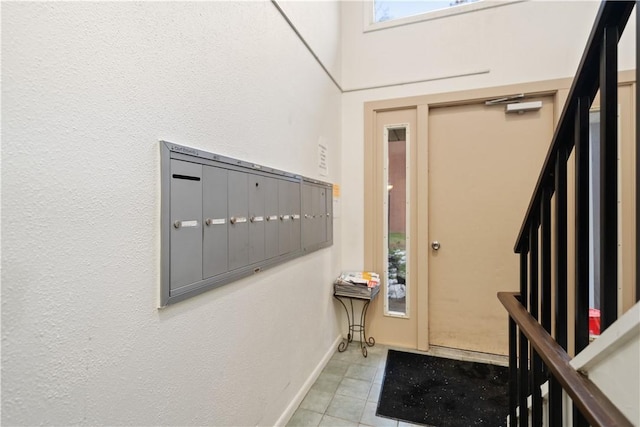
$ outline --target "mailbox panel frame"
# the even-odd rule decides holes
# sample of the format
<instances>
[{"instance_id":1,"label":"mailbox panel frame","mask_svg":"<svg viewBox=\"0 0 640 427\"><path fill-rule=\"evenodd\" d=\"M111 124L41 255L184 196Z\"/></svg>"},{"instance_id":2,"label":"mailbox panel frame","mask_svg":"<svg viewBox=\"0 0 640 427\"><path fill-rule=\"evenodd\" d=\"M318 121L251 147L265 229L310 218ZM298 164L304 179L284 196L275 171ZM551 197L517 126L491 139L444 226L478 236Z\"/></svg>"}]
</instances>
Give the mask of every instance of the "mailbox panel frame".
<instances>
[{"instance_id":1,"label":"mailbox panel frame","mask_svg":"<svg viewBox=\"0 0 640 427\"><path fill-rule=\"evenodd\" d=\"M160 141L161 189L161 270L159 300L159 308L173 304L257 273L269 268L292 260L298 257L332 245L332 239L307 245L303 238L305 231L302 188L305 183L322 187L328 192L332 192L332 184L316 180L292 173L224 156L166 141ZM247 183L251 182L254 176L265 184L264 229L265 256L263 260L255 262L248 261L247 265L231 270L227 263L227 271L205 278L204 264L201 264L199 275L201 279L175 289L171 288L171 238L173 225L171 219L171 160L179 160L202 165L200 185L204 187L204 167L208 166L225 170L228 174L232 172L241 172L247 174ZM266 192L271 184L277 193L281 187L288 191L286 206L277 206L277 233L271 221L267 221L267 216L276 214L268 211L274 208L273 201ZM280 215L300 215L294 220L288 219L284 228L288 237L289 250L281 254L277 246L279 242L269 241L270 235L274 235L279 240L279 230L285 221L280 220ZM201 215L199 219L201 245L204 245L205 200L201 190L200 195ZM251 207L249 200L246 214L248 224ZM226 226L230 227L229 220L232 213L227 211ZM204 246L201 246L201 254L204 262ZM224 245L228 247L229 231ZM229 201L229 190L227 189L227 208ZM251 242L247 238L247 252ZM281 185L280 181L288 181Z\"/></svg>"}]
</instances>

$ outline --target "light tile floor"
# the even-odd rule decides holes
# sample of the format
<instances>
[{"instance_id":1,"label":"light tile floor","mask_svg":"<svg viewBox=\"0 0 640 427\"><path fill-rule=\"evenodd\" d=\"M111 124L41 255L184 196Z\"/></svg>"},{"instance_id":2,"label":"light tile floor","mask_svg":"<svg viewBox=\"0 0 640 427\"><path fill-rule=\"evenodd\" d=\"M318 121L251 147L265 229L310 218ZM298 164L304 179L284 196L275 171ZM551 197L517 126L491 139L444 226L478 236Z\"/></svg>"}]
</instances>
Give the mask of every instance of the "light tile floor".
<instances>
[{"instance_id":1,"label":"light tile floor","mask_svg":"<svg viewBox=\"0 0 640 427\"><path fill-rule=\"evenodd\" d=\"M363 357L359 342L355 341L349 344L347 351L341 353L336 351L286 426L337 426L407 427L414 425L376 416L376 409L383 378L388 347L377 344L372 347L367 347L368 357Z\"/></svg>"}]
</instances>

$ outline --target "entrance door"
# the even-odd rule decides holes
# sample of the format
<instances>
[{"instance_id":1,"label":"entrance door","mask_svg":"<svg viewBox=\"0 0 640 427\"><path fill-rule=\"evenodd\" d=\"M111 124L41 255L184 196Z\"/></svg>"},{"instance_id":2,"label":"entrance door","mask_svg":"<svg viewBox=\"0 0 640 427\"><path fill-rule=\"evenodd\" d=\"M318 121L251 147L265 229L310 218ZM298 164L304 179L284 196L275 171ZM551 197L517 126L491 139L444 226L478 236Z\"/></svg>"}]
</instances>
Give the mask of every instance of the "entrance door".
<instances>
[{"instance_id":1,"label":"entrance door","mask_svg":"<svg viewBox=\"0 0 640 427\"><path fill-rule=\"evenodd\" d=\"M376 167L370 176L376 183L373 196L375 209L376 225L373 230L368 230L370 241L383 243L370 245L368 249L373 252L373 269L381 274L382 283L379 295L370 306L367 321L367 334L375 337L376 342L408 348L417 348L417 320L418 282L416 261L417 257L417 247L414 241L417 229L416 174L418 165L416 149L417 145L416 109L376 112L374 150Z\"/></svg>"},{"instance_id":2,"label":"entrance door","mask_svg":"<svg viewBox=\"0 0 640 427\"><path fill-rule=\"evenodd\" d=\"M498 291L519 289L519 263L513 248L553 134L553 98L544 96L541 110L506 115L504 105L471 104L429 109L428 124L429 207L428 211L429 239L432 246L429 250L428 319L429 345L502 355L508 354L507 315L496 296Z\"/></svg>"}]
</instances>

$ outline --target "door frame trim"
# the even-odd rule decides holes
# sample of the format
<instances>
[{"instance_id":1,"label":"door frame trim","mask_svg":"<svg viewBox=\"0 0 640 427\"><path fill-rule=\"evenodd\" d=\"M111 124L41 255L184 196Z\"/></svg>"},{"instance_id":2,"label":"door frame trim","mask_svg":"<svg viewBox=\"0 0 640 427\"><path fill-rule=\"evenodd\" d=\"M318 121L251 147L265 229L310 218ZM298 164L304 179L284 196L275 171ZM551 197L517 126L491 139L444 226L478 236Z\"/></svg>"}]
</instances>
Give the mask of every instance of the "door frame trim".
<instances>
[{"instance_id":1,"label":"door frame trim","mask_svg":"<svg viewBox=\"0 0 640 427\"><path fill-rule=\"evenodd\" d=\"M428 163L428 117L430 108L458 105L481 103L487 100L522 93L532 96L554 96L554 128L560 118L573 78L564 78L452 92L364 102L364 230L364 268L375 272L381 259L382 246L378 243L382 241L381 219L378 207L380 201L375 186L378 167L382 154L376 151L376 116L379 112L410 109L417 109L417 128L414 132L417 144L417 154L423 165ZM417 221L416 240L413 247L417 262L417 270L414 279L417 302L417 349L423 351L429 350L428 292L429 288L428 279L429 230L427 221ZM419 194L427 194L428 186L428 168L417 168L417 218L425 218L428 214L428 197L420 197ZM635 70L619 71L618 84L623 85L635 82Z\"/></svg>"}]
</instances>

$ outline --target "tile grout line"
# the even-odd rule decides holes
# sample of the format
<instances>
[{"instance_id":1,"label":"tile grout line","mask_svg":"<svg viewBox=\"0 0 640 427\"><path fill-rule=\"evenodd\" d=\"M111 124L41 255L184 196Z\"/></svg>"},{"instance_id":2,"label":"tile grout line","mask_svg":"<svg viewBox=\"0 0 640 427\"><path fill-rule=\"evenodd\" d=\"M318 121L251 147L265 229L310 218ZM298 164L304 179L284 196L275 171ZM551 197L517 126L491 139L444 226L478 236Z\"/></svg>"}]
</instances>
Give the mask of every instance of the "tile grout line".
<instances>
[{"instance_id":1,"label":"tile grout line","mask_svg":"<svg viewBox=\"0 0 640 427\"><path fill-rule=\"evenodd\" d=\"M302 403L298 406L297 411L301 409L313 413L317 414L320 418L317 425L321 424L325 416L335 418L346 422L369 427L369 424L363 424L363 419L368 404L378 404L368 400L374 386L381 385L376 383L379 371L384 369L387 353L385 348L381 348L382 354L373 353L377 362L371 362L372 359L364 360L357 359L353 356L358 353L335 353L329 360L322 373L341 378L332 394L328 403L321 412L301 407ZM342 416L332 415L327 413L332 404L338 397L341 398L347 397L364 401L364 405L359 412L358 421L353 421ZM361 395L355 396L347 394L338 394L338 390L344 379L367 382L367 388L363 399ZM339 375L338 374L324 371L332 362L342 365L343 369L338 369L343 372ZM373 375L367 380L363 379L362 371L373 370ZM352 372L349 377L347 374L351 367L357 373ZM320 389L313 389L317 392L324 392ZM319 377L312 387L312 390L320 378ZM335 357L340 354L344 354L344 356ZM312 391L310 390L307 395Z\"/></svg>"}]
</instances>

